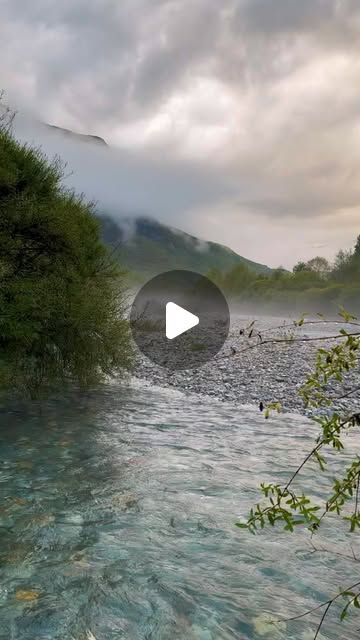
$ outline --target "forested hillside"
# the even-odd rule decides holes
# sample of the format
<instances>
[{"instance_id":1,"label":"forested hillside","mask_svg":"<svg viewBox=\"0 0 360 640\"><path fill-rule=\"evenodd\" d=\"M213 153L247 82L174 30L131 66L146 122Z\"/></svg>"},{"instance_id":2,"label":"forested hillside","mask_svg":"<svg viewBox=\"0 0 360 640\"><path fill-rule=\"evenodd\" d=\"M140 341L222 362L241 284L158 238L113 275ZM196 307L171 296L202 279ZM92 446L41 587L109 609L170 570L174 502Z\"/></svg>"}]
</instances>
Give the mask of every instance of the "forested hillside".
<instances>
[{"instance_id":1,"label":"forested hillside","mask_svg":"<svg viewBox=\"0 0 360 640\"><path fill-rule=\"evenodd\" d=\"M257 274L268 274L272 271L266 266L249 260L240 256L225 246L216 243L202 241L193 236L162 224L152 219L141 217L132 220L126 219L119 222L108 216L100 217L102 227L103 239L115 252L122 264L141 279L145 279L163 271L175 269L188 269L204 274L211 269L228 270L239 265L244 265Z\"/></svg>"}]
</instances>

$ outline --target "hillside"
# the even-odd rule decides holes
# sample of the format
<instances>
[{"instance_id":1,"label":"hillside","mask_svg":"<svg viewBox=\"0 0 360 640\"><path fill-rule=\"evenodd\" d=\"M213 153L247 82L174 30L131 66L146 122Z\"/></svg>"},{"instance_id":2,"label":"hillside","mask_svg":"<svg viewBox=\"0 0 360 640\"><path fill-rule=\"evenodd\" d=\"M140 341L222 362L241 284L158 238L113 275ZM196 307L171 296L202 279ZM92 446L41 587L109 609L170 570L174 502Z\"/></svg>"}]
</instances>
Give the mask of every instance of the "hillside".
<instances>
[{"instance_id":1,"label":"hillside","mask_svg":"<svg viewBox=\"0 0 360 640\"><path fill-rule=\"evenodd\" d=\"M158 273L176 268L193 270L204 274L213 269L228 271L238 264L243 264L253 271L258 274L271 273L271 269L264 265L259 264L240 256L225 246L212 242L206 242L179 230L165 225L147 217L129 218L124 217L117 221L108 215L101 215L103 240L111 247L116 247L116 254L123 265L141 280ZM85 135L54 125L44 124L47 130L71 140L92 145L107 147L107 143L97 135Z\"/></svg>"},{"instance_id":2,"label":"hillside","mask_svg":"<svg viewBox=\"0 0 360 640\"><path fill-rule=\"evenodd\" d=\"M122 222L118 223L108 216L101 216L102 232L104 241L111 247L116 247L116 251L120 261L128 269L143 277L148 277L167 270L176 269L189 269L205 274L211 269L217 268L222 271L228 270L240 263L244 264L257 273L270 273L271 269L264 265L256 263L238 255L226 247L216 243L201 241L195 237L176 229L163 225L152 219L141 217L131 220L125 218Z\"/></svg>"}]
</instances>

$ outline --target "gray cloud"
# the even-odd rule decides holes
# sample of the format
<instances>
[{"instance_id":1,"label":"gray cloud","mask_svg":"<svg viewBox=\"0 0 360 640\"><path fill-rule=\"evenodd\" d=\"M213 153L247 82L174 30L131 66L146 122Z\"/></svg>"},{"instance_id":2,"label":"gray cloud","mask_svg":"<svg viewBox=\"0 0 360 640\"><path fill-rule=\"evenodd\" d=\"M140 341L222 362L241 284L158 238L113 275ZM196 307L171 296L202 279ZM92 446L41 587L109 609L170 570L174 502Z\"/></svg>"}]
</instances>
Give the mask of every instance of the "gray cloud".
<instances>
[{"instance_id":1,"label":"gray cloud","mask_svg":"<svg viewBox=\"0 0 360 640\"><path fill-rule=\"evenodd\" d=\"M24 0L2 0L0 32L2 47L0 70L3 85L12 104L47 122L102 136L119 149L115 158L104 160L108 173L102 172L89 160L82 162L82 154L55 141L76 172L76 185L110 206L151 212L176 225L199 232L204 237L219 238L243 252L241 237L235 231L237 223L251 227L256 220L270 230L279 224L286 228L305 224L320 236L299 246L299 252L321 242L321 225L336 220L343 230L345 244L350 245L360 218L360 55L360 6L358 0L227 0L76 0L39 0L34 4ZM333 232L325 241L330 256L339 240ZM36 130L44 145L52 153L55 144ZM102 186L94 184L95 170L101 178ZM263 245L254 243L254 253L263 250ZM213 216L221 216L220 230ZM261 252L250 256L261 260Z\"/></svg>"},{"instance_id":2,"label":"gray cloud","mask_svg":"<svg viewBox=\"0 0 360 640\"><path fill-rule=\"evenodd\" d=\"M141 59L134 80L134 97L137 104L151 104L165 98L169 90L182 83L187 76L206 69L211 59L211 51L215 46L221 26L221 11L217 9L218 3L214 0L185 0L180 3L172 3L157 26L160 31L160 38L153 37L147 56Z\"/></svg>"},{"instance_id":3,"label":"gray cloud","mask_svg":"<svg viewBox=\"0 0 360 640\"><path fill-rule=\"evenodd\" d=\"M286 0L280 3L278 0L246 0L244 6L239 8L240 20L243 20L248 29L265 33L281 33L286 32L297 33L301 31L313 31L319 28L322 28L334 19L337 13L337 7L341 12L341 3L337 3L330 0ZM344 5L343 10L348 8Z\"/></svg>"}]
</instances>

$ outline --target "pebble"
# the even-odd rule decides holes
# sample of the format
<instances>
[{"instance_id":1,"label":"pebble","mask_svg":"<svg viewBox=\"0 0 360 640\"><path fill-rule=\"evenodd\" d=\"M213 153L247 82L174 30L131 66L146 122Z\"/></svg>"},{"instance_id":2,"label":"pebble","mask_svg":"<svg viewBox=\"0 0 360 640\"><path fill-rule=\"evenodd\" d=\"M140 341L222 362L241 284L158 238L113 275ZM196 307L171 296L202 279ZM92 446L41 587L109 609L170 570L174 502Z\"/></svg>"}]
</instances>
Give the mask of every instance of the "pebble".
<instances>
[{"instance_id":1,"label":"pebble","mask_svg":"<svg viewBox=\"0 0 360 640\"><path fill-rule=\"evenodd\" d=\"M174 388L187 393L194 393L241 405L250 404L258 406L261 400L266 406L270 402L281 401L284 412L292 412L304 414L310 417L326 414L329 409L306 409L298 392L314 366L317 347L328 348L335 342L311 341L282 343L274 345L258 344L257 348L246 350L255 341L239 335L240 328L247 327L254 318L235 316L232 320L229 336L221 352L209 362L196 370L171 372L157 366L139 352L134 376L158 386ZM360 367L350 372L341 384L330 380L328 386L328 393L335 398L360 385ZM275 318L257 318L256 326L267 338L284 338L284 331L271 328L286 324L294 325L292 320ZM306 325L306 335L312 338L339 334L341 324L322 324ZM333 408L343 414L360 410L360 392L348 398L335 401ZM304 332L299 328L294 328L295 337L304 337ZM231 349L236 346L237 354L231 358Z\"/></svg>"}]
</instances>

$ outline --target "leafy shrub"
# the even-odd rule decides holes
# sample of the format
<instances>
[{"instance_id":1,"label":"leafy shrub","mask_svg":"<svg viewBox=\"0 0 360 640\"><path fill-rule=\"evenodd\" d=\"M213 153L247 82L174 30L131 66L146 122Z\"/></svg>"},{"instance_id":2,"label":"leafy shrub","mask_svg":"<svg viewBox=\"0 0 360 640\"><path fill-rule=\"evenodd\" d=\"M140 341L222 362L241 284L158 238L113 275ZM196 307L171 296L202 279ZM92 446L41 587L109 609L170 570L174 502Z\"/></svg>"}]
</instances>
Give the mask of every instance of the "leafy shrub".
<instances>
[{"instance_id":1,"label":"leafy shrub","mask_svg":"<svg viewBox=\"0 0 360 640\"><path fill-rule=\"evenodd\" d=\"M23 389L34 393L42 388L75 379L84 388L102 380L105 375L113 375L130 367L132 354L128 324L125 318L125 302L121 270L111 259L100 240L99 227L92 205L61 186L62 166L59 160L50 163L41 152L18 143L6 128L0 130L0 388Z\"/></svg>"}]
</instances>

